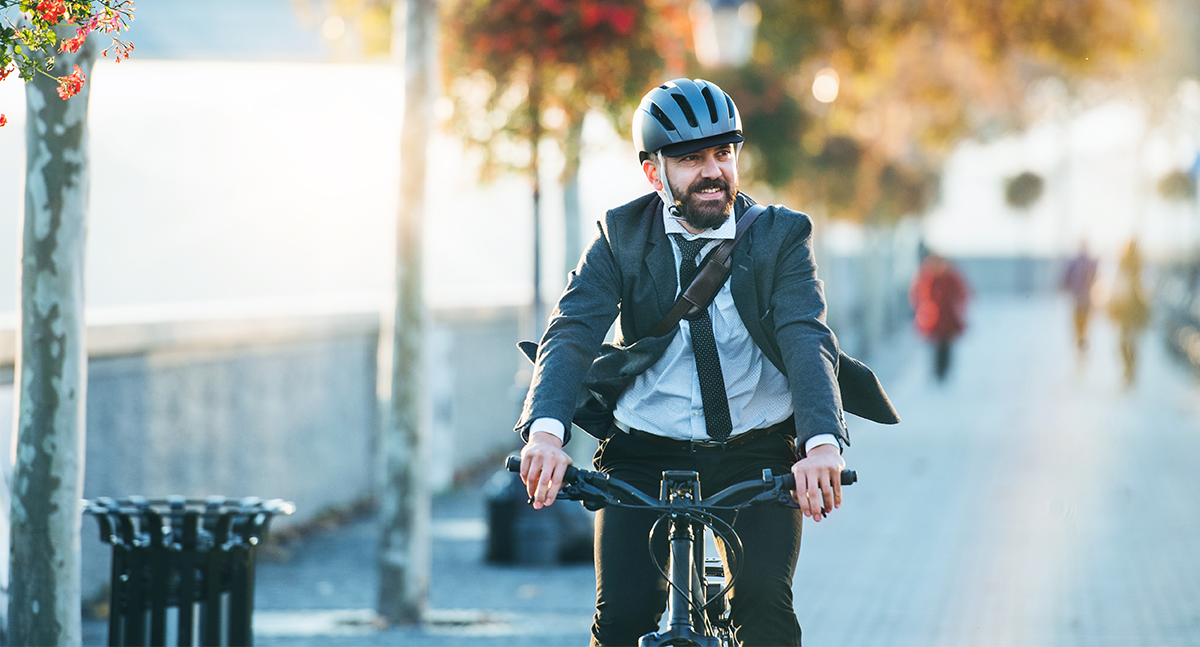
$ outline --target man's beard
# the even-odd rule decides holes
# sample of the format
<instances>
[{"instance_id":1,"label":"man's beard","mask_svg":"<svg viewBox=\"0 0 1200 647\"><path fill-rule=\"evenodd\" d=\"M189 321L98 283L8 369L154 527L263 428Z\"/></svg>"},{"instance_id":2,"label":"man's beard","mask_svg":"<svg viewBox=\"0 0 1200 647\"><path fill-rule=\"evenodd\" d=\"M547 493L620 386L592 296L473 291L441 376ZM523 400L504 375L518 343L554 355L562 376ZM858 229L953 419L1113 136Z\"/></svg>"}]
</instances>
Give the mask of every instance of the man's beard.
<instances>
[{"instance_id":1,"label":"man's beard","mask_svg":"<svg viewBox=\"0 0 1200 647\"><path fill-rule=\"evenodd\" d=\"M689 225L698 231L717 227L724 223L731 212L737 190L736 182L732 188L721 178L699 179L690 186L685 193L672 184L671 188L676 199L680 217ZM702 200L698 197L699 193L710 188L724 189L726 199L721 201Z\"/></svg>"}]
</instances>

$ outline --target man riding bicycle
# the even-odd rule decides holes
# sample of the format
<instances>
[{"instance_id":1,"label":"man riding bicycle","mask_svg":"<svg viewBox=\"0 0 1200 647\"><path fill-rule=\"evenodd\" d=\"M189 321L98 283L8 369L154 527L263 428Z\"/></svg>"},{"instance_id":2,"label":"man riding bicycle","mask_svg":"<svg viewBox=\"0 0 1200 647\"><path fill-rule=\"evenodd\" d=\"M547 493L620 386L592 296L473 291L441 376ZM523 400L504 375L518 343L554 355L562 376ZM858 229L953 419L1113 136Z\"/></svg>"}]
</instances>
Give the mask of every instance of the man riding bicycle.
<instances>
[{"instance_id":1,"label":"man riding bicycle","mask_svg":"<svg viewBox=\"0 0 1200 647\"><path fill-rule=\"evenodd\" d=\"M803 514L818 522L841 504L841 448L849 444L839 388L839 349L826 323L822 283L816 276L810 217L779 205L761 211L732 251L731 273L699 316L682 321L663 337L659 356L620 393L594 460L596 468L656 496L663 470L697 471L704 491L712 494L731 484L758 477L764 468L796 475L798 509L769 505L741 511L734 524L745 548L744 569L729 597L738 640L745 645L800 645L801 630L793 609L791 587L799 552ZM570 459L564 449L583 383L613 321L619 317L615 344L622 348L646 338L669 311L707 253L735 236L736 224L755 203L738 189L737 158L743 139L740 117L732 99L714 83L679 78L651 90L642 101L633 120L633 138L653 192L608 212L559 301L537 351L533 380L516 430L525 438L520 471L536 509L554 502ZM666 585L645 545L657 513L606 507L596 517L597 610L592 629L592 645L635 645L640 636L655 630L666 600ZM865 396L889 405L882 390ZM665 559L666 545L655 547Z\"/></svg>"}]
</instances>

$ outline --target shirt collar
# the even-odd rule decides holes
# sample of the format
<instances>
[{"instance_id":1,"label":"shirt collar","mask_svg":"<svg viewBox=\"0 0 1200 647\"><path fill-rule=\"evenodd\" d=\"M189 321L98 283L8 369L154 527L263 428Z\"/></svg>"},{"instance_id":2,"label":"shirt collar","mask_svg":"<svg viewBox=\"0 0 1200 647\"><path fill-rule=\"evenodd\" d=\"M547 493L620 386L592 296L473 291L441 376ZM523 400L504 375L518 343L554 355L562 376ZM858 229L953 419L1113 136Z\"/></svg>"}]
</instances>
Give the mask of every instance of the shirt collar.
<instances>
[{"instance_id":1,"label":"shirt collar","mask_svg":"<svg viewBox=\"0 0 1200 647\"><path fill-rule=\"evenodd\" d=\"M683 234L686 240L692 240L700 238L708 238L718 240L735 238L736 230L736 224L732 214L718 227L705 230L696 235L687 231L680 222L670 216L664 203L661 212L666 234L670 235L676 233Z\"/></svg>"}]
</instances>

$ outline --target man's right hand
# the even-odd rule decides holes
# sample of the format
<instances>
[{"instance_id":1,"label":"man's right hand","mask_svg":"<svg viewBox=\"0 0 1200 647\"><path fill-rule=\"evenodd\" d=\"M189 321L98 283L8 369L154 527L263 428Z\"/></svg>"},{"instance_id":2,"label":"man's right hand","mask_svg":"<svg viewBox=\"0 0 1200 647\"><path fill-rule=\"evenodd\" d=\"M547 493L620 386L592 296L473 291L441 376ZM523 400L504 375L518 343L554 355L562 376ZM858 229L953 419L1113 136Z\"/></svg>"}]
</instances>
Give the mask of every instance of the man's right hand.
<instances>
[{"instance_id":1,"label":"man's right hand","mask_svg":"<svg viewBox=\"0 0 1200 647\"><path fill-rule=\"evenodd\" d=\"M562 440L550 433L536 432L531 435L529 440L521 452L521 465L520 474L536 510L553 503L561 486L567 466L572 464L572 459L562 448Z\"/></svg>"}]
</instances>

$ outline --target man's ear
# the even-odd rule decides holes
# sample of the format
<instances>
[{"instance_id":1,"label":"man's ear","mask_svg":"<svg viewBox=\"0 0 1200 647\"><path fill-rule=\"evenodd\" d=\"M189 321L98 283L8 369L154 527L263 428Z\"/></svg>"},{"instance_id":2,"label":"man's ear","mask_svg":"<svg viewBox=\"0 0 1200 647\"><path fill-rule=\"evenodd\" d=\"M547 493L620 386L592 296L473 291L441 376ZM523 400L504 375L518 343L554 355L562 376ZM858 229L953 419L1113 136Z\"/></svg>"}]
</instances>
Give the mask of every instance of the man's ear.
<instances>
[{"instance_id":1,"label":"man's ear","mask_svg":"<svg viewBox=\"0 0 1200 647\"><path fill-rule=\"evenodd\" d=\"M656 191L662 190L663 186L660 177L659 169L657 167L650 159L643 162L643 170L649 182Z\"/></svg>"}]
</instances>

